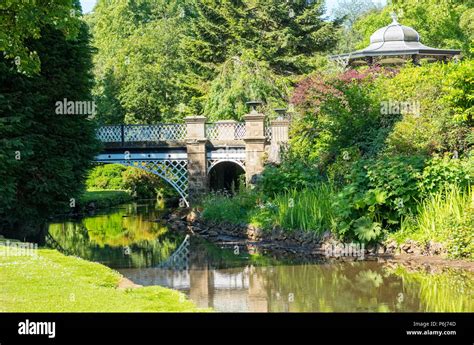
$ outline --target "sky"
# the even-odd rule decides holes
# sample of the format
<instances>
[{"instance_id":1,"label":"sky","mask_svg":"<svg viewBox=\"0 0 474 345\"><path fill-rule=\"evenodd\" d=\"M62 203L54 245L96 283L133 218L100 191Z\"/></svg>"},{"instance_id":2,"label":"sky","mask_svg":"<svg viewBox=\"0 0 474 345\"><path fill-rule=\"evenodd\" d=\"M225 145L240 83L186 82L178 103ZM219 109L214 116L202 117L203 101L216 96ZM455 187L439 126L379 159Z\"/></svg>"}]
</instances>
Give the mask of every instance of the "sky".
<instances>
[{"instance_id":1,"label":"sky","mask_svg":"<svg viewBox=\"0 0 474 345\"><path fill-rule=\"evenodd\" d=\"M82 7L84 13L87 13L91 12L97 0L80 0ZM327 13L330 14L335 7L337 6L338 0L326 0ZM386 0L373 0L373 2L378 3L385 5L386 4Z\"/></svg>"}]
</instances>

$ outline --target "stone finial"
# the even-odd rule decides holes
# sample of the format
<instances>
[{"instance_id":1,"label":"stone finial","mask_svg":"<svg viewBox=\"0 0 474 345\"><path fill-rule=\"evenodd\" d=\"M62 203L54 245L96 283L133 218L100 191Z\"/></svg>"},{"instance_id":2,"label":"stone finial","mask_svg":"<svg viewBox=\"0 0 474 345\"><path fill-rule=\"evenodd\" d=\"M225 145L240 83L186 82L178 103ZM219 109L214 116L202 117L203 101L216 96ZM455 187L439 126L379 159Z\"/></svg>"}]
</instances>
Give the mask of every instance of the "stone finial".
<instances>
[{"instance_id":1,"label":"stone finial","mask_svg":"<svg viewBox=\"0 0 474 345\"><path fill-rule=\"evenodd\" d=\"M249 101L245 103L252 108L251 113L253 114L258 113L257 110L257 106L262 105L263 103L262 101L254 100L253 101Z\"/></svg>"},{"instance_id":2,"label":"stone finial","mask_svg":"<svg viewBox=\"0 0 474 345\"><path fill-rule=\"evenodd\" d=\"M395 11L392 11L390 15L390 16L392 19L394 25L395 23L398 24L398 17Z\"/></svg>"}]
</instances>

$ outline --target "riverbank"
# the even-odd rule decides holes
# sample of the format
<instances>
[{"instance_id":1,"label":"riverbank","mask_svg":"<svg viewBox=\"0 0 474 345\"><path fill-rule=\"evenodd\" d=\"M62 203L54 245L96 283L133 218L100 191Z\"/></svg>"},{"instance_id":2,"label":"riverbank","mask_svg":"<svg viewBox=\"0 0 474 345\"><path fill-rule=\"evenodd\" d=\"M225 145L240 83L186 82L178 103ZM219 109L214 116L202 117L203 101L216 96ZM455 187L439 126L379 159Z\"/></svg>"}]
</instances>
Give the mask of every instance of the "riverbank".
<instances>
[{"instance_id":1,"label":"riverbank","mask_svg":"<svg viewBox=\"0 0 474 345\"><path fill-rule=\"evenodd\" d=\"M198 308L181 293L177 291L157 286L141 287L127 283L119 273L105 266L78 258L64 255L55 250L43 249L33 249L27 253L23 252L15 254L14 249L0 245L0 312L188 312L205 311Z\"/></svg>"},{"instance_id":2,"label":"riverbank","mask_svg":"<svg viewBox=\"0 0 474 345\"><path fill-rule=\"evenodd\" d=\"M93 211L101 209L105 209L122 204L133 201L134 197L127 191L121 190L88 190L79 198L78 202L75 206L73 212L76 214L82 214Z\"/></svg>"},{"instance_id":3,"label":"riverbank","mask_svg":"<svg viewBox=\"0 0 474 345\"><path fill-rule=\"evenodd\" d=\"M234 224L226 222L217 222L204 219L196 210L185 209L176 211L165 216L171 230L195 234L217 244L237 246L249 249L252 252L272 255L281 258L293 258L314 261L374 261L383 262L390 261L403 262L424 263L440 267L462 268L474 272L474 261L449 259L438 243L430 242L425 247L412 240L399 244L392 239L383 242L362 247L353 247L349 253L343 251L348 249L348 245L336 239L331 233L327 232L321 236L313 232L297 231L289 231L278 227L271 230L265 230L249 224Z\"/></svg>"}]
</instances>

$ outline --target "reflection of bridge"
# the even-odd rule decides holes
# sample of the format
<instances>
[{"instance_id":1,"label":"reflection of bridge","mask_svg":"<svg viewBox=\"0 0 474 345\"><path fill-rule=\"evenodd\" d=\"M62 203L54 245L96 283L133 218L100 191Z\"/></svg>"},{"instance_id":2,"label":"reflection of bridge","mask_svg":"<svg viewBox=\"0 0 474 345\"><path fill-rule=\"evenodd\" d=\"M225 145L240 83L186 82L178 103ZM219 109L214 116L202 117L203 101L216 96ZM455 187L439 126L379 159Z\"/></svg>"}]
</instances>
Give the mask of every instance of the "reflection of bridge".
<instances>
[{"instance_id":1,"label":"reflection of bridge","mask_svg":"<svg viewBox=\"0 0 474 345\"><path fill-rule=\"evenodd\" d=\"M262 171L266 152L270 159L278 159L279 145L288 141L288 120L272 120L269 125L265 127L265 116L254 110L244 117L245 122L241 123L233 121L220 121L216 123L206 123L206 118L202 116L187 117L184 124L131 125L103 126L98 129L97 136L104 144L104 151L94 159L101 163L118 163L143 169L158 175L167 181L181 196L184 202L189 205L188 200L194 200L207 191L210 184L209 177L212 171L216 170L217 179L223 179L225 174L229 174L229 164L233 166L234 173L238 170L245 172L247 184Z\"/></svg>"},{"instance_id":2,"label":"reflection of bridge","mask_svg":"<svg viewBox=\"0 0 474 345\"><path fill-rule=\"evenodd\" d=\"M179 247L175 250L169 258L158 266L160 268L180 271L189 269L189 255L190 235L186 235L185 239L183 241Z\"/></svg>"}]
</instances>

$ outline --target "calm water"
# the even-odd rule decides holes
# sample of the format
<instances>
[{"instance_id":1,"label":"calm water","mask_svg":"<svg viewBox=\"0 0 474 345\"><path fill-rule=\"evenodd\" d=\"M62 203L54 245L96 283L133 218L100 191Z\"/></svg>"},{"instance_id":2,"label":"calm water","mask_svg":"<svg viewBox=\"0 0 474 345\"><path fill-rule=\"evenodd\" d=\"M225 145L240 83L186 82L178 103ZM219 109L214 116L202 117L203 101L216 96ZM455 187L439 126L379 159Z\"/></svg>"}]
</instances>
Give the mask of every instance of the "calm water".
<instances>
[{"instance_id":1,"label":"calm water","mask_svg":"<svg viewBox=\"0 0 474 345\"><path fill-rule=\"evenodd\" d=\"M61 249L68 253L105 264L120 271L124 276L141 285L159 285L179 290L185 293L200 307L211 307L218 311L298 312L331 311L474 311L474 273L457 270L441 270L428 267L418 271L401 265L370 262L346 263L300 263L282 262L274 258L258 255L251 255L241 245L236 256L234 243L226 249L194 237L189 238L170 232L164 223L155 222L164 212L152 202L130 204L79 220L62 221L50 224L50 235Z\"/></svg>"}]
</instances>

